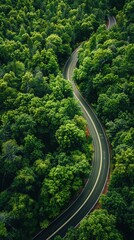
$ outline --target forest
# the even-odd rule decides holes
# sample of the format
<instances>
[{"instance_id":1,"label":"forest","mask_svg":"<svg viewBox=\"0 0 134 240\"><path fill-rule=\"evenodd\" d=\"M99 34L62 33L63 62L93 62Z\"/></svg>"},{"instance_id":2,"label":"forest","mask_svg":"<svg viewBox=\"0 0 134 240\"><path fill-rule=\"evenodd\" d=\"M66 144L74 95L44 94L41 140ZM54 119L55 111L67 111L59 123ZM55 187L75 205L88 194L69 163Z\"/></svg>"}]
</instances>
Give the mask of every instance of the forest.
<instances>
[{"instance_id":1,"label":"forest","mask_svg":"<svg viewBox=\"0 0 134 240\"><path fill-rule=\"evenodd\" d=\"M1 0L0 9L0 134L0 239L5 240L25 240L32 239L37 232L46 227L59 215L80 192L92 168L92 139L87 134L87 126L77 102L73 97L71 84L63 78L62 71L65 63L75 48L81 44L78 63L73 78L84 97L91 104L104 127L110 144L111 152L111 169L110 180L107 194L101 196L99 203L101 208L95 210L80 223L77 229L70 228L64 240L124 240L132 240L134 232L134 147L133 141L134 137L133 119L134 88L134 0L123 0L119 1L111 0L50 0ZM113 15L116 19L116 25L107 31L106 26L108 15ZM61 240L61 236L57 236L55 240Z\"/></svg>"}]
</instances>

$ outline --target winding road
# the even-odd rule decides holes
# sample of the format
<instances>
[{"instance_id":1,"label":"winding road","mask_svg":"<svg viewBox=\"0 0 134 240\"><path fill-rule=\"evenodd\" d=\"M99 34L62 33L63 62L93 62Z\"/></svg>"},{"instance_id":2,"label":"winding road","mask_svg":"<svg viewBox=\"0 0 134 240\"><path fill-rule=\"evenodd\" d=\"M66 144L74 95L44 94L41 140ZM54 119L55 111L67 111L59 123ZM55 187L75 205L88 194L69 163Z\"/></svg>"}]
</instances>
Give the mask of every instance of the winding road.
<instances>
[{"instance_id":1,"label":"winding road","mask_svg":"<svg viewBox=\"0 0 134 240\"><path fill-rule=\"evenodd\" d=\"M45 229L38 233L32 240L48 240L53 239L58 235L64 237L69 227L73 226L73 227L77 226L82 219L93 209L97 202L105 186L108 177L110 162L110 157L109 148L106 136L101 124L98 119L91 107L88 104L78 90L72 80L73 71L76 66L78 58L78 52L79 48L77 48L68 60L64 68L63 74L65 78L71 82L73 89L74 96L80 104L83 114L87 122L88 127L93 140L94 150L94 157L92 167L92 172L91 172L87 183L82 192L72 205L67 209ZM113 17L109 17L109 23L107 28L110 28L110 26L113 26L113 21L115 24L115 20Z\"/></svg>"}]
</instances>

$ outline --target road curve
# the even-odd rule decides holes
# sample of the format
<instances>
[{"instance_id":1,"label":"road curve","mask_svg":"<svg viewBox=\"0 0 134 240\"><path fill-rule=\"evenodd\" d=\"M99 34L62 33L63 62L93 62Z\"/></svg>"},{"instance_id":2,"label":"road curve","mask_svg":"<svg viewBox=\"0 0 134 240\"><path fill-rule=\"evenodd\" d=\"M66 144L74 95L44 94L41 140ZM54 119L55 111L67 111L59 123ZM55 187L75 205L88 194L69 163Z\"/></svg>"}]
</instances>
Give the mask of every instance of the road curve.
<instances>
[{"instance_id":1,"label":"road curve","mask_svg":"<svg viewBox=\"0 0 134 240\"><path fill-rule=\"evenodd\" d=\"M107 29L109 29L116 24L116 20L114 16L108 16L108 22Z\"/></svg>"},{"instance_id":2,"label":"road curve","mask_svg":"<svg viewBox=\"0 0 134 240\"><path fill-rule=\"evenodd\" d=\"M110 161L110 157L109 148L105 133L100 122L99 121L96 115L92 109L85 100L76 87L72 79L73 71L76 66L78 58L78 52L79 48L77 48L72 54L68 60L64 68L63 75L65 78L71 82L73 89L74 96L80 104L83 114L87 122L88 128L93 140L94 150L94 157L92 165L92 172L90 173L88 181L82 192L76 200L71 205L68 209L67 209L57 218L45 229L38 233L32 240L48 240L53 239L58 235L64 237L69 227L73 226L73 227L77 226L82 219L93 209L97 202L105 186L107 179L109 171ZM115 22L115 18L109 18L108 28L112 27Z\"/></svg>"}]
</instances>

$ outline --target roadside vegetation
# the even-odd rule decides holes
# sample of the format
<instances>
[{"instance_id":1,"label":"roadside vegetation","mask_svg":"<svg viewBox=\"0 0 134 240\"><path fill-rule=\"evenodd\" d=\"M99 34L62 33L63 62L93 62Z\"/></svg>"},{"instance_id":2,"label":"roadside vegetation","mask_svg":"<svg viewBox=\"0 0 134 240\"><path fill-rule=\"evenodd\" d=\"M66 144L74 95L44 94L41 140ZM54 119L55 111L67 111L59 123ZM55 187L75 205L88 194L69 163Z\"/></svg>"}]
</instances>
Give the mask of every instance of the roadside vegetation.
<instances>
[{"instance_id":1,"label":"roadside vegetation","mask_svg":"<svg viewBox=\"0 0 134 240\"><path fill-rule=\"evenodd\" d=\"M117 23L109 30L106 29L105 25L100 25L96 32L92 34L89 40L84 43L80 49L78 66L74 73L74 79L83 95L93 107L104 126L111 145L112 165L110 182L107 194L102 196L100 200L101 209L93 212L85 219L81 222L79 227L75 230L71 229L70 230L65 238L67 240L73 240L82 239L86 240L91 239L102 239L100 240L109 239L128 239L132 240L134 235L134 152L134 125L133 121L134 117L134 110L133 106L134 100L134 15L132 14L134 11L134 1L109 1L110 12L115 16Z\"/></svg>"},{"instance_id":2,"label":"roadside vegetation","mask_svg":"<svg viewBox=\"0 0 134 240\"><path fill-rule=\"evenodd\" d=\"M66 239L72 240L101 239L131 239L134 230L133 219L134 200L133 181L133 160L134 154L132 145L134 136L133 123L133 107L134 86L133 71L134 50L133 43L134 31L133 20L134 0L123 1L119 4L115 1L99 0L74 0L22 0L1 0L0 9L0 138L0 237L4 240L24 240L31 239L39 230L48 226L51 221L61 213L81 188L90 171L92 154L90 149L91 139L86 133L86 123L82 116L81 111L73 97L71 85L62 76L62 69L67 59L71 53L81 42L86 41L80 50L78 67L74 74L74 79L88 102L92 104L105 127L112 146L112 158L113 170L109 190L106 196L102 196L100 203L103 208L95 211L81 223L80 227L76 230L70 229ZM106 30L105 24L109 13L114 14L118 23L110 30Z\"/></svg>"},{"instance_id":3,"label":"roadside vegetation","mask_svg":"<svg viewBox=\"0 0 134 240\"><path fill-rule=\"evenodd\" d=\"M96 17L96 10L87 9L87 3L70 1L28 0L19 1L7 0L1 0L0 9L0 18L1 22L0 29L0 237L3 239L30 239L41 229L45 227L66 208L71 199L75 197L83 186L87 178L91 168L91 161L92 153L90 149L91 139L86 134L86 123L81 114L80 108L74 99L70 83L63 79L62 74L62 69L67 59L70 55L77 42L87 39L90 35L99 25L99 20L104 21L102 11L100 11L99 18ZM83 32L81 39L81 31Z\"/></svg>"}]
</instances>

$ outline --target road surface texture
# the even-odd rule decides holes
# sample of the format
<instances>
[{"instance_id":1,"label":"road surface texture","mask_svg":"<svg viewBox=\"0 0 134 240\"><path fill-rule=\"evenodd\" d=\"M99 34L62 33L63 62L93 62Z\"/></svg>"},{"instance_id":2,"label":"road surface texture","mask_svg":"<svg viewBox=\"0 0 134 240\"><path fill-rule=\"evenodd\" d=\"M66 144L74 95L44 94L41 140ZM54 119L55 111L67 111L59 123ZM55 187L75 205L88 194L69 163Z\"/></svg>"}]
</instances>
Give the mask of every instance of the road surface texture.
<instances>
[{"instance_id":1,"label":"road surface texture","mask_svg":"<svg viewBox=\"0 0 134 240\"><path fill-rule=\"evenodd\" d=\"M94 157L92 165L92 170L89 176L88 182L86 184L83 190L76 200L56 219L45 229L38 233L32 240L48 240L53 239L58 235L64 237L69 227L76 227L83 218L93 209L97 202L105 186L109 172L110 160L109 146L108 145L105 133L97 117L91 107L89 106L80 93L72 80L73 71L76 66L78 58L78 52L79 48L77 48L68 60L64 68L63 75L65 78L71 82L73 89L74 96L78 101L81 107L84 116L87 122L88 128L93 140L94 150ZM114 25L116 21L113 17L108 17L108 29Z\"/></svg>"}]
</instances>

